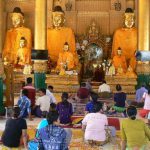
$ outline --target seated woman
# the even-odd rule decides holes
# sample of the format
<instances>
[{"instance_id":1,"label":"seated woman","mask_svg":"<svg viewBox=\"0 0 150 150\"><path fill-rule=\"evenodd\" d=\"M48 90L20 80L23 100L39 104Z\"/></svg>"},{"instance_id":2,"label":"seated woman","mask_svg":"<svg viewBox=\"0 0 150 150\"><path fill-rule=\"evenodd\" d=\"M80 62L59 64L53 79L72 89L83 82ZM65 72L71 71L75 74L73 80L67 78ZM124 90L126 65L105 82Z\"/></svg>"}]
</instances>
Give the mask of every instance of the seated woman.
<instances>
[{"instance_id":1,"label":"seated woman","mask_svg":"<svg viewBox=\"0 0 150 150\"><path fill-rule=\"evenodd\" d=\"M149 89L147 94L146 91L143 95L142 100L144 102L144 106L143 109L140 110L139 113L140 116L143 117L147 116L150 111L150 91Z\"/></svg>"},{"instance_id":2,"label":"seated woman","mask_svg":"<svg viewBox=\"0 0 150 150\"><path fill-rule=\"evenodd\" d=\"M41 120L42 121L38 124L37 129L36 135L34 140L29 142L28 144L29 150L31 149L32 150L34 146L34 149L37 149L38 145L35 143L37 143L36 139L38 139L39 135L38 131L43 128L47 126L48 126L48 118L47 117L49 116L45 116L45 118ZM66 131L67 135L66 140L66 144L69 145L71 140L72 135L73 134L66 129L68 128L63 129ZM56 109L56 104L55 103L51 103L50 106L50 111L48 112L54 113L52 112L57 112Z\"/></svg>"},{"instance_id":3,"label":"seated woman","mask_svg":"<svg viewBox=\"0 0 150 150\"><path fill-rule=\"evenodd\" d=\"M73 113L73 109L72 104L68 102L68 94L69 93L66 92L62 93L61 100L62 98L62 102L59 102L56 107L57 112L58 110L59 116L60 124L63 128L63 126L67 126L71 125L72 121L71 122L71 117ZM67 133L67 143L69 144L71 140L72 134L72 132L70 128L65 128L65 130Z\"/></svg>"},{"instance_id":4,"label":"seated woman","mask_svg":"<svg viewBox=\"0 0 150 150\"><path fill-rule=\"evenodd\" d=\"M123 119L121 122L121 135L122 139L121 150L144 150L146 147L146 145L150 139L150 130L146 124L141 120L140 119L136 119L137 111L135 107L133 106L129 106L127 109L127 111L128 119Z\"/></svg>"},{"instance_id":5,"label":"seated woman","mask_svg":"<svg viewBox=\"0 0 150 150\"><path fill-rule=\"evenodd\" d=\"M2 142L4 146L3 146L2 150L9 150L13 148L16 148L16 150L19 150L20 143L21 137L23 138L24 148L27 149L27 131L26 133L27 128L27 124L25 119L21 118L19 118L20 112L20 108L18 106L14 106L13 109L13 117L7 120L6 122L5 129L2 136Z\"/></svg>"},{"instance_id":6,"label":"seated woman","mask_svg":"<svg viewBox=\"0 0 150 150\"><path fill-rule=\"evenodd\" d=\"M73 111L72 104L68 102L68 94L69 93L65 92L63 94L62 92L61 100L62 98L62 102L59 102L56 107L56 111L57 110L59 114L60 124L65 125L70 125L71 123L71 117L73 113Z\"/></svg>"},{"instance_id":7,"label":"seated woman","mask_svg":"<svg viewBox=\"0 0 150 150\"><path fill-rule=\"evenodd\" d=\"M41 120L41 121L38 125L37 130L41 129L42 128L47 126L48 124L46 117L46 115L45 115L43 120ZM50 106L50 111L56 111L56 104L55 103L51 103ZM36 134L36 137L38 137L38 134Z\"/></svg>"},{"instance_id":8,"label":"seated woman","mask_svg":"<svg viewBox=\"0 0 150 150\"><path fill-rule=\"evenodd\" d=\"M21 94L22 94L19 99L17 105L18 105L20 109L20 113L19 117L24 118L28 116L29 116L29 120L32 120L31 111L31 101L28 97L28 93L29 93L27 89L23 89Z\"/></svg>"},{"instance_id":9,"label":"seated woman","mask_svg":"<svg viewBox=\"0 0 150 150\"><path fill-rule=\"evenodd\" d=\"M105 126L109 125L108 124L107 116L101 113L102 111L102 104L98 103L94 106L93 113L88 113L84 118L82 122L82 128L85 132L84 137L85 141L89 143L91 145L98 145L96 146L102 145L106 143L106 135Z\"/></svg>"},{"instance_id":10,"label":"seated woman","mask_svg":"<svg viewBox=\"0 0 150 150\"><path fill-rule=\"evenodd\" d=\"M77 96L76 94L75 99L78 101L76 102L85 103L88 101L89 101L90 96L89 98L90 94L90 92L86 87L86 83L82 82L84 83L81 83L81 85L77 92Z\"/></svg>"},{"instance_id":11,"label":"seated woman","mask_svg":"<svg viewBox=\"0 0 150 150\"><path fill-rule=\"evenodd\" d=\"M100 103L101 105L101 102L98 102L98 94L94 93L95 92L90 92L90 97L91 95L92 100L86 104L85 113L85 114L89 113L93 113L94 109L94 106Z\"/></svg>"},{"instance_id":12,"label":"seated woman","mask_svg":"<svg viewBox=\"0 0 150 150\"><path fill-rule=\"evenodd\" d=\"M38 142L39 142L41 146L39 147L45 147L42 149L49 150L68 150L67 139L67 134L65 130L61 127L57 126L59 125L58 121L59 115L57 111L53 111L49 112L47 116L48 126L47 126L43 128L38 131Z\"/></svg>"},{"instance_id":13,"label":"seated woman","mask_svg":"<svg viewBox=\"0 0 150 150\"><path fill-rule=\"evenodd\" d=\"M109 112L112 113L120 112L121 113L125 111L125 105L126 97L126 93L122 92L122 88L120 84L117 84L116 87L117 92L114 94L114 100L115 104L114 105L110 110Z\"/></svg>"}]
</instances>

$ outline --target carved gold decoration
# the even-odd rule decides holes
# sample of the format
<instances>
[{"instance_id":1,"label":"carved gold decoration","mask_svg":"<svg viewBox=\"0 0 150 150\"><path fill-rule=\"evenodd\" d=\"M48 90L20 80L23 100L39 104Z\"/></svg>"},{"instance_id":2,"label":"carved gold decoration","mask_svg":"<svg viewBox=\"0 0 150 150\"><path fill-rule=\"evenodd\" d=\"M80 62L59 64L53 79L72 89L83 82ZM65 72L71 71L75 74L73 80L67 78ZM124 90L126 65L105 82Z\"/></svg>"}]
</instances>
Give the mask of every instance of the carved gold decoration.
<instances>
[{"instance_id":1,"label":"carved gold decoration","mask_svg":"<svg viewBox=\"0 0 150 150\"><path fill-rule=\"evenodd\" d=\"M69 2L66 2L65 7L66 7L66 11L71 11L72 8L72 4L70 0L67 1Z\"/></svg>"},{"instance_id":2,"label":"carved gold decoration","mask_svg":"<svg viewBox=\"0 0 150 150\"><path fill-rule=\"evenodd\" d=\"M48 85L54 85L55 87L55 92L57 93L68 92L73 93L77 91L79 87L79 79L78 75L67 75L67 74L62 76L54 74L49 74L51 75L46 75L46 79L45 83Z\"/></svg>"},{"instance_id":3,"label":"carved gold decoration","mask_svg":"<svg viewBox=\"0 0 150 150\"><path fill-rule=\"evenodd\" d=\"M150 64L146 64L142 63L141 64L137 64L136 71L137 74L150 74Z\"/></svg>"},{"instance_id":4,"label":"carved gold decoration","mask_svg":"<svg viewBox=\"0 0 150 150\"><path fill-rule=\"evenodd\" d=\"M35 73L46 73L47 71L47 61L35 60L34 63L33 68Z\"/></svg>"},{"instance_id":5,"label":"carved gold decoration","mask_svg":"<svg viewBox=\"0 0 150 150\"><path fill-rule=\"evenodd\" d=\"M88 33L88 37L90 42L93 41L98 40L99 36L99 29L95 21L92 21L91 25L89 27Z\"/></svg>"},{"instance_id":6,"label":"carved gold decoration","mask_svg":"<svg viewBox=\"0 0 150 150\"><path fill-rule=\"evenodd\" d=\"M2 61L0 57L0 78L5 79L6 75L5 77L4 69L4 66Z\"/></svg>"}]
</instances>

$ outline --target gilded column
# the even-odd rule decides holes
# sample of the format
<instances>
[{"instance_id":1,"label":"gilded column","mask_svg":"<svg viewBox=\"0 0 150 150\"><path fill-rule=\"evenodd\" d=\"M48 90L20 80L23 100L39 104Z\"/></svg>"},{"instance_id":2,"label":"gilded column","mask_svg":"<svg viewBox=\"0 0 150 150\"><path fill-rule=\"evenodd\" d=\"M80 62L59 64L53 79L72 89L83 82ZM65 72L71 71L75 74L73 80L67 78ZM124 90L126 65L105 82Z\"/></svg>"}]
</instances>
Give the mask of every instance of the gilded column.
<instances>
[{"instance_id":1,"label":"gilded column","mask_svg":"<svg viewBox=\"0 0 150 150\"><path fill-rule=\"evenodd\" d=\"M2 35L3 31L3 11L4 5L3 7L4 1L2 0L0 0L0 34L1 32L0 37L0 114L4 112L3 97L3 80L4 72L4 68L2 60L2 48L3 46L2 41L2 37L3 33Z\"/></svg>"},{"instance_id":2,"label":"gilded column","mask_svg":"<svg viewBox=\"0 0 150 150\"><path fill-rule=\"evenodd\" d=\"M138 52L140 53L144 56L149 57L148 51L150 50L150 0L138 0L137 3L137 12L138 18L137 16L138 21L137 26L138 24L138 46L137 50L142 52ZM149 61L147 61L143 59L143 62L139 61L137 64L136 73L137 71L138 77L138 85L145 83L148 85L150 84L149 78L150 74L150 68ZM147 51L147 54L144 52Z\"/></svg>"},{"instance_id":3,"label":"gilded column","mask_svg":"<svg viewBox=\"0 0 150 150\"><path fill-rule=\"evenodd\" d=\"M149 51L150 49L150 40L149 42L150 36L150 0L138 0L138 50L144 50Z\"/></svg>"},{"instance_id":4,"label":"gilded column","mask_svg":"<svg viewBox=\"0 0 150 150\"><path fill-rule=\"evenodd\" d=\"M47 61L48 55L46 55L47 53L47 0L36 0L35 3L35 28L34 45L34 50L36 53L36 60L34 60L34 71L35 87L38 88L44 88L46 87L45 82L46 76L45 74L47 70Z\"/></svg>"}]
</instances>

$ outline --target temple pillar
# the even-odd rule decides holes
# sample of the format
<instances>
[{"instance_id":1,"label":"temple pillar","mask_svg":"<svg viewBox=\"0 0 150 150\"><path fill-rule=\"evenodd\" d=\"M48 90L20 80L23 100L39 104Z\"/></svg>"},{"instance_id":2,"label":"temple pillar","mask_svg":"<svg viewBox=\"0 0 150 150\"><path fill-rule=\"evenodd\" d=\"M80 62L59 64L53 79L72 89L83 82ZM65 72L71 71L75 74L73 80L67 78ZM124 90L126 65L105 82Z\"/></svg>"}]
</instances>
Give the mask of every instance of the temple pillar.
<instances>
[{"instance_id":1,"label":"temple pillar","mask_svg":"<svg viewBox=\"0 0 150 150\"><path fill-rule=\"evenodd\" d=\"M150 0L138 0L137 3L137 8L138 18L137 16L138 22L138 45L137 50L140 51L149 51L150 49ZM138 62L137 66L136 71L138 75L138 83L139 85L144 82L148 85L150 84L150 66L148 61L146 61L142 63L140 62Z\"/></svg>"},{"instance_id":2,"label":"temple pillar","mask_svg":"<svg viewBox=\"0 0 150 150\"><path fill-rule=\"evenodd\" d=\"M148 0L138 0L138 50L144 50L149 51L150 49L150 40L149 42L150 34L150 1Z\"/></svg>"},{"instance_id":3,"label":"temple pillar","mask_svg":"<svg viewBox=\"0 0 150 150\"><path fill-rule=\"evenodd\" d=\"M4 113L3 97L3 82L4 68L2 60L2 50L3 46L2 41L2 37L3 33L2 35L3 31L3 13L4 9L2 8L4 8L3 3L4 5L4 1L2 0L0 0L0 21L1 19L0 24L0 34L1 32L0 37L0 114Z\"/></svg>"},{"instance_id":4,"label":"temple pillar","mask_svg":"<svg viewBox=\"0 0 150 150\"><path fill-rule=\"evenodd\" d=\"M41 88L46 88L45 80L46 78L46 74L45 74L47 70L47 58L42 57L44 56L46 51L47 51L47 0L36 0L35 3L35 29L34 46L34 50L36 50L37 55L38 53L36 60L34 60L34 82L36 89Z\"/></svg>"}]
</instances>

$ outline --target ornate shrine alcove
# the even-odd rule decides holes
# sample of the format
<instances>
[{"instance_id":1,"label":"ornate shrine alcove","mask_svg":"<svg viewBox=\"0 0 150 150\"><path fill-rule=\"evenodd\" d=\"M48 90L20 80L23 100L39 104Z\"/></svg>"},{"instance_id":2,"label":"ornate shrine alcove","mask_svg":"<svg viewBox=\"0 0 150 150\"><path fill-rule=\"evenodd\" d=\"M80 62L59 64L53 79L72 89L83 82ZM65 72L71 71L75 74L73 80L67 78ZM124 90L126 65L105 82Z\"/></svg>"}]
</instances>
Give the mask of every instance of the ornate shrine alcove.
<instances>
[{"instance_id":1,"label":"ornate shrine alcove","mask_svg":"<svg viewBox=\"0 0 150 150\"><path fill-rule=\"evenodd\" d=\"M82 74L83 78L84 79L89 78L93 80L100 81L104 78L105 72L102 63L103 65L103 61L107 60L110 56L111 52L111 36L106 36L101 33L100 28L96 23L95 21L92 21L87 30L86 36L82 37L82 41L81 38L79 41L81 48L80 50L82 51L81 54L81 58L83 58L83 64L82 62L83 68ZM95 72L98 71L101 75L102 73L102 79L100 76L100 79L97 79L97 77L95 77ZM78 49L78 46L77 47Z\"/></svg>"}]
</instances>

